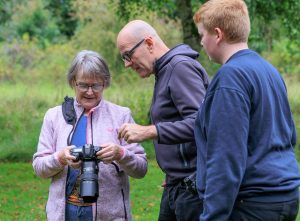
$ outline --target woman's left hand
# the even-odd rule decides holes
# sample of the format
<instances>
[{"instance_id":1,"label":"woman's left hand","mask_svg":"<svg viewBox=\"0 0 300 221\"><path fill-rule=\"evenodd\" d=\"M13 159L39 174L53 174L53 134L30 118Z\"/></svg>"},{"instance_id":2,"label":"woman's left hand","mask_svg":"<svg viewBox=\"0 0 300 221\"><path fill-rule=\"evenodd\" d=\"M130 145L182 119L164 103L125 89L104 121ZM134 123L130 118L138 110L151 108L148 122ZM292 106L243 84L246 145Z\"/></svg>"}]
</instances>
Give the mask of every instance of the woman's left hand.
<instances>
[{"instance_id":1,"label":"woman's left hand","mask_svg":"<svg viewBox=\"0 0 300 221\"><path fill-rule=\"evenodd\" d=\"M119 145L112 143L108 143L100 145L102 148L102 150L98 151L96 154L98 159L102 161L106 164L108 164L114 161L118 161L123 157L124 153L124 152L123 148Z\"/></svg>"}]
</instances>

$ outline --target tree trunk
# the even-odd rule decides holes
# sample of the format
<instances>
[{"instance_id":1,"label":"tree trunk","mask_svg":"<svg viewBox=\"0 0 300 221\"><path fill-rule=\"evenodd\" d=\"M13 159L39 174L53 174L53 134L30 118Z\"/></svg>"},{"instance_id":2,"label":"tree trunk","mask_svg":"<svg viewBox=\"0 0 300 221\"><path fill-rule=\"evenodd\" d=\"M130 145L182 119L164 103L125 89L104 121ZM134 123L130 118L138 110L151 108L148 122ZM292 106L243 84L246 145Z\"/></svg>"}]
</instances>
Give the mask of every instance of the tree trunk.
<instances>
[{"instance_id":1,"label":"tree trunk","mask_svg":"<svg viewBox=\"0 0 300 221\"><path fill-rule=\"evenodd\" d=\"M176 0L176 4L177 8L178 16L181 22L183 33L183 42L189 45L194 49L198 51L201 49L199 39L198 32L193 20L193 13L191 5L191 0Z\"/></svg>"}]
</instances>

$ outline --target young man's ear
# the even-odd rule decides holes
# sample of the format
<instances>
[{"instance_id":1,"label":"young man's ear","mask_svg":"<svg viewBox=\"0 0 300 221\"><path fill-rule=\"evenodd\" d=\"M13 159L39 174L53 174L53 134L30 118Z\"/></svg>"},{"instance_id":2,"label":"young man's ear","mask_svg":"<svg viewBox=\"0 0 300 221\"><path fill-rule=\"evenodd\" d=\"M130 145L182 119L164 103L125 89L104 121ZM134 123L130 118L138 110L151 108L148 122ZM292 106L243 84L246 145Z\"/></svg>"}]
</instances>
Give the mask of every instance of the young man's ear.
<instances>
[{"instance_id":1,"label":"young man's ear","mask_svg":"<svg viewBox=\"0 0 300 221\"><path fill-rule=\"evenodd\" d=\"M215 28L214 31L215 31L216 39L217 43L220 43L224 38L224 34L220 28Z\"/></svg>"}]
</instances>

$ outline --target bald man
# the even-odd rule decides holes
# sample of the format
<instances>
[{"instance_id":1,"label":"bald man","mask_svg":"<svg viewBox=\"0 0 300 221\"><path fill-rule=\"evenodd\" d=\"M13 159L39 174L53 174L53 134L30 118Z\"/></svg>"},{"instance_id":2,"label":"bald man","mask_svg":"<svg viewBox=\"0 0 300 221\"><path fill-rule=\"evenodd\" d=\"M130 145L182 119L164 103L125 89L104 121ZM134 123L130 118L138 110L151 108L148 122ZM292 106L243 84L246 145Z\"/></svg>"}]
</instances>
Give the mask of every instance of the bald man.
<instances>
[{"instance_id":1,"label":"bald man","mask_svg":"<svg viewBox=\"0 0 300 221\"><path fill-rule=\"evenodd\" d=\"M130 67L143 78L148 78L151 74L155 75L155 84L152 102L150 110L152 125L146 126L134 124L124 124L119 130L119 138L123 138L129 143L142 142L148 139L152 139L154 143L158 164L162 170L166 175L164 189L161 201L159 219L161 221L189 221L198 220L202 209L202 204L196 192L193 192L193 185L189 186L186 185L185 179L194 175L196 170L196 148L194 138L194 124L197 111L202 101L208 86L208 77L205 70L196 59L199 54L188 46L184 44L180 44L170 50L158 35L154 28L146 22L139 20L134 20L125 25L118 35L117 40L117 45L126 68Z\"/></svg>"}]
</instances>

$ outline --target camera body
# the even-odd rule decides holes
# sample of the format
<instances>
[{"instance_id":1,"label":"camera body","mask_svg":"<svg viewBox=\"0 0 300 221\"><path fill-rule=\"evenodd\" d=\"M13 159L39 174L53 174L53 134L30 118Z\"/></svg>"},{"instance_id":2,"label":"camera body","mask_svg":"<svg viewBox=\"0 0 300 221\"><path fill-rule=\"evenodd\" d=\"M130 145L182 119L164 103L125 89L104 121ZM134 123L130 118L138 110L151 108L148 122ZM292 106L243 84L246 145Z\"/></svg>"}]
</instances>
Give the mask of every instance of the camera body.
<instances>
[{"instance_id":1,"label":"camera body","mask_svg":"<svg viewBox=\"0 0 300 221\"><path fill-rule=\"evenodd\" d=\"M185 185L187 190L193 194L197 194L196 179L196 173L194 173L184 179L183 181Z\"/></svg>"},{"instance_id":2,"label":"camera body","mask_svg":"<svg viewBox=\"0 0 300 221\"><path fill-rule=\"evenodd\" d=\"M77 147L71 149L70 152L71 155L76 157L76 161L82 160L80 182L80 191L79 195L83 200L84 203L92 203L96 202L99 195L98 186L98 173L99 169L98 164L99 160L97 158L96 153L102 149L100 146L95 146L91 144L85 144L85 145Z\"/></svg>"},{"instance_id":3,"label":"camera body","mask_svg":"<svg viewBox=\"0 0 300 221\"><path fill-rule=\"evenodd\" d=\"M75 162L76 161L83 160L81 161L96 160L97 162L96 153L102 149L100 146L95 146L91 144L85 144L85 145L73 148L70 151L71 155L75 156L76 158Z\"/></svg>"}]
</instances>

